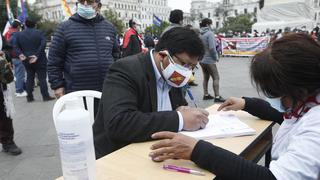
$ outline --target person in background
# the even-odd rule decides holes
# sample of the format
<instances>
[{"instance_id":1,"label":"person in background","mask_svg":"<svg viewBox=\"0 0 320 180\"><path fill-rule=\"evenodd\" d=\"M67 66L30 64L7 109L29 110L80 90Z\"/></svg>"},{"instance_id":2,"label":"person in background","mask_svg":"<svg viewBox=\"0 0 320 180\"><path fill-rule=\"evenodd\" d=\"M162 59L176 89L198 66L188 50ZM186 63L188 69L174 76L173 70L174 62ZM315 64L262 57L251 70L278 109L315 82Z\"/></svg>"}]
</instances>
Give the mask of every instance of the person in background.
<instances>
[{"instance_id":1,"label":"person in background","mask_svg":"<svg viewBox=\"0 0 320 180\"><path fill-rule=\"evenodd\" d=\"M12 155L18 155L22 153L22 150L15 144L14 139L14 131L12 119L13 111L13 104L11 94L9 91L9 88L7 84L0 82L0 142L2 145L2 151L5 153ZM2 37L0 34L0 58L9 60L10 62L10 54L11 53L2 51ZM3 74L1 73L0 72L0 76ZM0 78L1 80L3 77L1 77ZM9 46L3 45L7 47Z\"/></svg>"},{"instance_id":2,"label":"person in background","mask_svg":"<svg viewBox=\"0 0 320 180\"><path fill-rule=\"evenodd\" d=\"M77 12L66 21L59 25L53 37L52 43L49 50L48 65L48 73L49 81L57 99L67 93L82 90L91 90L102 91L103 84L105 75L109 68L120 55L120 52L115 28L112 24L104 19L103 16L98 13L101 7L99 6L100 0L78 0L77 8Z\"/></svg>"},{"instance_id":3,"label":"person in background","mask_svg":"<svg viewBox=\"0 0 320 180\"><path fill-rule=\"evenodd\" d=\"M214 99L215 102L223 102L226 100L220 96L219 87L219 75L216 63L218 62L218 54L216 50L216 43L214 34L211 29L212 21L211 19L206 18L205 17L200 24L200 36L204 45L205 49L205 54L200 62L200 66L202 67L203 77L203 87L204 93L203 100L209 100ZM210 76L213 80L213 88L215 96L213 98L208 92L208 84Z\"/></svg>"},{"instance_id":4,"label":"person in background","mask_svg":"<svg viewBox=\"0 0 320 180\"><path fill-rule=\"evenodd\" d=\"M154 48L155 46L154 40L150 32L147 31L144 38L144 44L147 49L148 47L148 50L150 50Z\"/></svg>"},{"instance_id":5,"label":"person in background","mask_svg":"<svg viewBox=\"0 0 320 180\"><path fill-rule=\"evenodd\" d=\"M140 26L137 22L132 19L130 20L129 21L129 28L126 32L123 39L123 44L122 48L123 52L122 53L122 57L125 57L137 54L141 52L142 52L142 39L138 33Z\"/></svg>"},{"instance_id":6,"label":"person in background","mask_svg":"<svg viewBox=\"0 0 320 180\"><path fill-rule=\"evenodd\" d=\"M175 9L170 12L169 20L171 24L161 33L160 37L166 32L171 29L177 27L182 27L183 23L183 11L179 9Z\"/></svg>"},{"instance_id":7,"label":"person in background","mask_svg":"<svg viewBox=\"0 0 320 180\"><path fill-rule=\"evenodd\" d=\"M43 101L48 101L56 99L50 96L48 91L47 80L47 59L45 51L46 43L46 39L44 33L36 29L36 22L29 18L25 21L26 29L16 34L16 39L15 48L20 60L23 61L27 74L26 91L27 89L27 102L33 102L34 100L33 92L34 86L35 75L36 73L40 83L40 90L42 95Z\"/></svg>"},{"instance_id":8,"label":"person in background","mask_svg":"<svg viewBox=\"0 0 320 180\"><path fill-rule=\"evenodd\" d=\"M142 53L121 59L113 64L108 73L105 80L98 113L95 120L93 127L96 157L99 158L131 143L151 140L150 135L153 133L164 130L176 132L183 130L194 131L205 127L208 120L208 112L202 109L188 106L183 94L182 89L187 83L192 73L192 67L193 69L204 52L203 45L199 37L194 31L180 27L172 29L166 32L160 39L154 50L152 50L147 53Z\"/></svg>"},{"instance_id":9,"label":"person in background","mask_svg":"<svg viewBox=\"0 0 320 180\"><path fill-rule=\"evenodd\" d=\"M26 97L27 95L26 90L25 92L26 87L25 78L25 72L26 74L25 68L21 60L20 60L14 47L16 46L16 35L20 30L21 26L21 22L17 19L15 19L11 25L8 32L5 35L5 39L12 47L12 49L10 53L14 67L15 85L16 91L15 95L18 97Z\"/></svg>"},{"instance_id":10,"label":"person in background","mask_svg":"<svg viewBox=\"0 0 320 180\"><path fill-rule=\"evenodd\" d=\"M269 47L254 57L251 63L250 71L251 77L258 90L262 92L269 97L277 97L279 102L285 111L283 115L278 111L270 107L270 104L260 101L251 102L246 99L236 98L231 98L221 105L218 110L250 110L261 117L272 120L281 124L279 129L274 139L272 149L272 160L269 168L258 165L228 151L201 140L200 141L180 134L176 134L169 132L162 132L151 135L155 139L164 138L168 139L157 143L152 146L153 151L150 155L154 161L161 161L172 158L185 159L190 159L201 167L206 169L213 173L220 179L247 180L253 180L257 179L266 180L318 180L320 177L320 145L319 141L320 137L320 67L320 45L307 34L300 33L298 34L289 34L277 40Z\"/></svg>"}]
</instances>

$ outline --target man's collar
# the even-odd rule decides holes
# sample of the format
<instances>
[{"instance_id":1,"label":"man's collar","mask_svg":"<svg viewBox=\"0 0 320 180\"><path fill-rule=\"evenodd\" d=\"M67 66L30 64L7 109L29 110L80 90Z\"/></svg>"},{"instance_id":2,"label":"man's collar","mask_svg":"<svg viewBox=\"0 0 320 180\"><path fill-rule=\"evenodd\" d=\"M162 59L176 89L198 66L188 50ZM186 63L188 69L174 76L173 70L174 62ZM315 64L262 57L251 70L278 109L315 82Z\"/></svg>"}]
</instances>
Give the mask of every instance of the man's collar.
<instances>
[{"instance_id":1,"label":"man's collar","mask_svg":"<svg viewBox=\"0 0 320 180\"><path fill-rule=\"evenodd\" d=\"M152 64L154 69L156 81L160 81L158 80L162 78L162 77L157 67L155 59L153 54L154 50L153 49L150 51L150 55L152 62Z\"/></svg>"}]
</instances>

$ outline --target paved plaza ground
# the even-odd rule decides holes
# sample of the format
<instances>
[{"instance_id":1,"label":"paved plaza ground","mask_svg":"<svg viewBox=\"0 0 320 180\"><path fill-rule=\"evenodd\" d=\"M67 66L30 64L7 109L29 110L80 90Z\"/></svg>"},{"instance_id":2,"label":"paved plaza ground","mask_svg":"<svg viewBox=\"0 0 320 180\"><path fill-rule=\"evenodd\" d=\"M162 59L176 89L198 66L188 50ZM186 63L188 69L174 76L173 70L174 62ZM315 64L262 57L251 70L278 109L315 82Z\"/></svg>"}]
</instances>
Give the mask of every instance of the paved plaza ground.
<instances>
[{"instance_id":1,"label":"paved plaza ground","mask_svg":"<svg viewBox=\"0 0 320 180\"><path fill-rule=\"evenodd\" d=\"M14 117L15 139L18 146L22 148L23 152L20 156L10 156L0 151L0 180L51 180L62 175L58 146L58 143L52 118L52 109L55 101L47 102L42 102L39 89L39 87L35 89L35 97L36 101L32 103L27 103L25 98L14 98L15 107L17 112ZM258 97L258 94L251 84L249 76L249 71L250 59L246 58L234 58L228 57L226 58L221 58L218 67L220 75L220 91L222 96L226 98L231 96L240 97L244 96L253 97ZM204 108L214 104L214 100L204 101L202 99L203 94L202 85L202 73L200 68L196 72L196 81L199 85L196 87L191 87L198 106ZM209 91L213 96L212 80L210 80Z\"/></svg>"}]
</instances>

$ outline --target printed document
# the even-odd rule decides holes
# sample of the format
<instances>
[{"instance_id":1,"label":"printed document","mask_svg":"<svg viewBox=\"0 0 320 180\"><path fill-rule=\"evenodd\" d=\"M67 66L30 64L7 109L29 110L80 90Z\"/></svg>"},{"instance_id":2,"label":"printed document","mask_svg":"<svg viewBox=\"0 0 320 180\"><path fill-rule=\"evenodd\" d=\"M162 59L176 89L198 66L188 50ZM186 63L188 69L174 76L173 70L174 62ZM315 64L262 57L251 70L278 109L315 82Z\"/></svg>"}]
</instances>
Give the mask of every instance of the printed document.
<instances>
[{"instance_id":1,"label":"printed document","mask_svg":"<svg viewBox=\"0 0 320 180\"><path fill-rule=\"evenodd\" d=\"M233 137L238 136L253 135L256 133L254 129L250 128L247 124L244 123L238 118L235 115L231 114L217 113L219 114L209 115L209 121L205 128L200 130L191 132L189 131L181 131L182 134L198 139L209 139L218 138Z\"/></svg>"}]
</instances>

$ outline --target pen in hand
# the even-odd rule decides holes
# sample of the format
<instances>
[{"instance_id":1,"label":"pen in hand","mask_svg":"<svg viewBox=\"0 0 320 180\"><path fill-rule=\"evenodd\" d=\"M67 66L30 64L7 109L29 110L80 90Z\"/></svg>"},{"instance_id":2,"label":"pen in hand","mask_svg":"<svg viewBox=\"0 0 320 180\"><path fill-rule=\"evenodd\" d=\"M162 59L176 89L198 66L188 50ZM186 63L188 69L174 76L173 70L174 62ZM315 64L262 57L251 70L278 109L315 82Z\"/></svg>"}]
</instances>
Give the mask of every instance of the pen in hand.
<instances>
[{"instance_id":1,"label":"pen in hand","mask_svg":"<svg viewBox=\"0 0 320 180\"><path fill-rule=\"evenodd\" d=\"M197 105L193 96L190 89L189 88L188 86L186 89L186 91L188 95L192 101L195 107L197 108Z\"/></svg>"},{"instance_id":2,"label":"pen in hand","mask_svg":"<svg viewBox=\"0 0 320 180\"><path fill-rule=\"evenodd\" d=\"M180 167L172 165L163 165L163 169L168 170L179 172L192 174L196 175L205 176L205 173L201 172L202 171L193 170L188 168Z\"/></svg>"}]
</instances>

